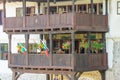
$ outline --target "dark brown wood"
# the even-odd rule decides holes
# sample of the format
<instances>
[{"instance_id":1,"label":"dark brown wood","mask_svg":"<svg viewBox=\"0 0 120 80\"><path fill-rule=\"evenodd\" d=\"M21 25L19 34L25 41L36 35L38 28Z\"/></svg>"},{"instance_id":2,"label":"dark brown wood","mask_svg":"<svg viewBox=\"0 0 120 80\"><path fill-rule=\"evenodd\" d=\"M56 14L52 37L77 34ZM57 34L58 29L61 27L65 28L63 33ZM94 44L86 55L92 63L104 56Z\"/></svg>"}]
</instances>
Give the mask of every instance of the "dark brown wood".
<instances>
[{"instance_id":1,"label":"dark brown wood","mask_svg":"<svg viewBox=\"0 0 120 80\"><path fill-rule=\"evenodd\" d=\"M26 65L30 64L29 63L29 55L28 57L29 49L29 34L26 33L25 36L25 48L28 50L24 53L27 53L25 54L26 56Z\"/></svg>"},{"instance_id":2,"label":"dark brown wood","mask_svg":"<svg viewBox=\"0 0 120 80\"><path fill-rule=\"evenodd\" d=\"M6 27L6 0L3 0L3 7L4 17L3 22L3 26Z\"/></svg>"},{"instance_id":3,"label":"dark brown wood","mask_svg":"<svg viewBox=\"0 0 120 80\"><path fill-rule=\"evenodd\" d=\"M40 2L37 3L38 7L38 14L40 14Z\"/></svg>"},{"instance_id":4,"label":"dark brown wood","mask_svg":"<svg viewBox=\"0 0 120 80\"><path fill-rule=\"evenodd\" d=\"M108 27L107 22L108 24L107 15L95 15L94 13L94 25L93 23L94 28L90 26L92 25L91 22L91 16L93 15L89 14L85 14L77 13L73 14L75 15L75 24L77 25L73 26L72 21L72 13L65 13L63 14L56 14L50 15L50 23L48 27L47 24L47 15L40 15L34 16L18 17L12 17L6 18L6 27L4 27L4 31L9 32L9 31L12 32L17 32L22 33L26 30L30 31L29 32L33 31L31 32L35 31L33 32L41 31L41 32L45 29L50 29L51 31L54 30L58 29L61 30L68 29L68 30L72 28L75 30L82 31L93 31L102 32L106 32L108 31ZM25 19L22 18L26 18L26 23L24 24L24 21ZM23 24L26 26L24 27L22 26Z\"/></svg>"},{"instance_id":5,"label":"dark brown wood","mask_svg":"<svg viewBox=\"0 0 120 80\"><path fill-rule=\"evenodd\" d=\"M46 80L50 80L50 75L48 74L46 74Z\"/></svg>"},{"instance_id":6,"label":"dark brown wood","mask_svg":"<svg viewBox=\"0 0 120 80\"><path fill-rule=\"evenodd\" d=\"M49 46L50 44L49 49L50 47L49 51L50 49L49 53L50 61L50 66L54 65L53 64L53 60L52 62L53 56L52 57L53 49L53 42L52 37L53 39L52 33L49 33L49 43L50 41Z\"/></svg>"},{"instance_id":7,"label":"dark brown wood","mask_svg":"<svg viewBox=\"0 0 120 80\"><path fill-rule=\"evenodd\" d=\"M93 4L93 0L89 0L91 1L91 8L90 9L92 15L93 13L93 8L94 10Z\"/></svg>"},{"instance_id":8,"label":"dark brown wood","mask_svg":"<svg viewBox=\"0 0 120 80\"><path fill-rule=\"evenodd\" d=\"M106 10L105 14L108 15L108 0L105 0L105 6Z\"/></svg>"},{"instance_id":9,"label":"dark brown wood","mask_svg":"<svg viewBox=\"0 0 120 80\"><path fill-rule=\"evenodd\" d=\"M71 69L78 72L78 71L83 72L83 71L98 70L103 70L107 69L107 54L102 54L100 53L96 54L77 54L73 57L75 57L74 60L75 58L74 65L75 65L73 69L72 64L72 54L53 54L53 60L52 58L53 65L51 66L50 62L49 64L50 58L43 54L29 54L29 65L26 65L26 59L25 55L21 54L12 54L13 58L12 56L12 61L10 65L14 65L12 66L16 67L14 66L19 67L25 67L29 66L30 68L34 67L35 68L41 68L41 69L43 68L53 70L64 70L65 68L65 70L69 69L67 70Z\"/></svg>"},{"instance_id":10,"label":"dark brown wood","mask_svg":"<svg viewBox=\"0 0 120 80\"><path fill-rule=\"evenodd\" d=\"M11 45L12 35L10 33L8 36L9 41L8 52L8 65L11 64L12 61L11 60L12 57L11 52Z\"/></svg>"},{"instance_id":11,"label":"dark brown wood","mask_svg":"<svg viewBox=\"0 0 120 80\"><path fill-rule=\"evenodd\" d=\"M101 74L101 76L102 80L105 80L105 70L102 70L98 72L102 73Z\"/></svg>"},{"instance_id":12,"label":"dark brown wood","mask_svg":"<svg viewBox=\"0 0 120 80\"><path fill-rule=\"evenodd\" d=\"M47 0L47 27L49 27L50 23L50 14L49 16L50 8L49 10L50 4L50 0Z\"/></svg>"},{"instance_id":13,"label":"dark brown wood","mask_svg":"<svg viewBox=\"0 0 120 80\"><path fill-rule=\"evenodd\" d=\"M104 70L107 69L107 65L104 64L107 64L107 56L106 55L108 54L101 54L97 53L99 54L77 54L75 58L76 60L75 64L76 64L75 72L76 71L80 71L81 73L82 69L84 71L85 70L89 71L90 70L102 70L100 69Z\"/></svg>"}]
</instances>

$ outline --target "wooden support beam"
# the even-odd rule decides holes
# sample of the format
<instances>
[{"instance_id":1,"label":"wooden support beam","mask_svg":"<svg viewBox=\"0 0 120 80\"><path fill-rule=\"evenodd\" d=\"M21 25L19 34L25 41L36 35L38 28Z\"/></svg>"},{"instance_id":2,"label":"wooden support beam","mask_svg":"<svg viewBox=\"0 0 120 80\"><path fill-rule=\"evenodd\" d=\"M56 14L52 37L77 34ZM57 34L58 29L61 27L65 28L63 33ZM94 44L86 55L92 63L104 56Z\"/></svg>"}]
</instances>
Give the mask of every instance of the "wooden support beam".
<instances>
[{"instance_id":1,"label":"wooden support beam","mask_svg":"<svg viewBox=\"0 0 120 80\"><path fill-rule=\"evenodd\" d=\"M50 0L47 0L47 27L49 27L50 23L50 18L49 14L50 10L49 12L50 8L49 9L50 5Z\"/></svg>"},{"instance_id":2,"label":"wooden support beam","mask_svg":"<svg viewBox=\"0 0 120 80\"><path fill-rule=\"evenodd\" d=\"M22 2L23 6L23 16L27 15L26 14L26 0L23 0L23 4Z\"/></svg>"},{"instance_id":3,"label":"wooden support beam","mask_svg":"<svg viewBox=\"0 0 120 80\"><path fill-rule=\"evenodd\" d=\"M50 46L49 44L50 52L49 50L50 54L49 57L50 55L50 65L51 67L53 63L52 60L53 46L53 42L52 37L52 33L49 33L49 40L50 44L49 42Z\"/></svg>"},{"instance_id":4,"label":"wooden support beam","mask_svg":"<svg viewBox=\"0 0 120 80\"><path fill-rule=\"evenodd\" d=\"M103 70L98 72L102 73L101 74L101 76L102 80L105 80L105 70Z\"/></svg>"},{"instance_id":5,"label":"wooden support beam","mask_svg":"<svg viewBox=\"0 0 120 80\"><path fill-rule=\"evenodd\" d=\"M38 7L38 14L40 14L40 2L37 3Z\"/></svg>"},{"instance_id":6,"label":"wooden support beam","mask_svg":"<svg viewBox=\"0 0 120 80\"><path fill-rule=\"evenodd\" d=\"M22 73L18 72L13 71L12 76L12 80L17 80L21 74Z\"/></svg>"},{"instance_id":7,"label":"wooden support beam","mask_svg":"<svg viewBox=\"0 0 120 80\"><path fill-rule=\"evenodd\" d=\"M50 74L46 74L46 80L50 80Z\"/></svg>"},{"instance_id":8,"label":"wooden support beam","mask_svg":"<svg viewBox=\"0 0 120 80\"><path fill-rule=\"evenodd\" d=\"M22 2L23 6L23 27L26 27L26 16L25 18L26 14L26 0L23 0L23 4Z\"/></svg>"},{"instance_id":9,"label":"wooden support beam","mask_svg":"<svg viewBox=\"0 0 120 80\"><path fill-rule=\"evenodd\" d=\"M106 10L104 11L106 11L105 14L108 15L108 0L105 0L105 2L106 8L105 6Z\"/></svg>"},{"instance_id":10,"label":"wooden support beam","mask_svg":"<svg viewBox=\"0 0 120 80\"><path fill-rule=\"evenodd\" d=\"M104 53L106 53L106 47L105 43L106 45L106 40L105 33L102 33L102 41L104 45L103 52Z\"/></svg>"},{"instance_id":11,"label":"wooden support beam","mask_svg":"<svg viewBox=\"0 0 120 80\"><path fill-rule=\"evenodd\" d=\"M70 74L72 75L67 74L65 75L68 79L69 80L78 80L80 76L82 73L78 72L74 73L76 74Z\"/></svg>"},{"instance_id":12,"label":"wooden support beam","mask_svg":"<svg viewBox=\"0 0 120 80\"><path fill-rule=\"evenodd\" d=\"M4 29L6 26L6 0L3 0L3 10L4 16L3 25Z\"/></svg>"},{"instance_id":13,"label":"wooden support beam","mask_svg":"<svg viewBox=\"0 0 120 80\"><path fill-rule=\"evenodd\" d=\"M91 48L91 41L90 36L91 32L89 32L87 33L88 41L88 48L87 53L91 53L91 50L90 52Z\"/></svg>"},{"instance_id":14,"label":"wooden support beam","mask_svg":"<svg viewBox=\"0 0 120 80\"><path fill-rule=\"evenodd\" d=\"M3 8L4 14L4 18L6 18L6 0L3 0Z\"/></svg>"},{"instance_id":15,"label":"wooden support beam","mask_svg":"<svg viewBox=\"0 0 120 80\"><path fill-rule=\"evenodd\" d=\"M30 64L29 63L28 60L29 62L29 54L28 56L29 50L29 34L25 34L25 48L27 49L26 54L26 65Z\"/></svg>"},{"instance_id":16,"label":"wooden support beam","mask_svg":"<svg viewBox=\"0 0 120 80\"><path fill-rule=\"evenodd\" d=\"M8 34L8 40L9 38L8 47L8 64L11 64L12 55L11 54L11 45L12 35L10 34Z\"/></svg>"},{"instance_id":17,"label":"wooden support beam","mask_svg":"<svg viewBox=\"0 0 120 80\"><path fill-rule=\"evenodd\" d=\"M91 0L91 8L90 9L92 15L93 13L93 8L94 10L93 4L93 0Z\"/></svg>"}]
</instances>

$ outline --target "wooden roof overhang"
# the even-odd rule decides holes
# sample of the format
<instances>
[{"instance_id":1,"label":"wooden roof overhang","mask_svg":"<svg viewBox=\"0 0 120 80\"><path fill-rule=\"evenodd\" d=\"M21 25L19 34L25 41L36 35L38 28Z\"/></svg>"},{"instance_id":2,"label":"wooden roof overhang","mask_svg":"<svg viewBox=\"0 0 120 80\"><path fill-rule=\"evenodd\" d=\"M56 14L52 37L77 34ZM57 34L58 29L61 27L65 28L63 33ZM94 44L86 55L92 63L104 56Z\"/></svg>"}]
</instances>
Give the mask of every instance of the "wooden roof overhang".
<instances>
[{"instance_id":1,"label":"wooden roof overhang","mask_svg":"<svg viewBox=\"0 0 120 80\"><path fill-rule=\"evenodd\" d=\"M27 0L25 1L36 2L47 2L47 0ZM59 1L73 1L71 0L49 0L50 2ZM22 2L24 0L7 0L5 1L12 2L21 1Z\"/></svg>"}]
</instances>

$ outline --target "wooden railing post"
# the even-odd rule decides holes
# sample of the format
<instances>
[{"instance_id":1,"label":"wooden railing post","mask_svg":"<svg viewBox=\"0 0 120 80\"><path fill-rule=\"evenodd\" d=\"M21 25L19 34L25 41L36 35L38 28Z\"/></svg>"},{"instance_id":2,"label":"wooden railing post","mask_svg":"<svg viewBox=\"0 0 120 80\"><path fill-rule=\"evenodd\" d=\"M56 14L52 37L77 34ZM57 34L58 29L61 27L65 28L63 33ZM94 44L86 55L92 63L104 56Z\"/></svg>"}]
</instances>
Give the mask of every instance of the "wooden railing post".
<instances>
[{"instance_id":1,"label":"wooden railing post","mask_svg":"<svg viewBox=\"0 0 120 80\"><path fill-rule=\"evenodd\" d=\"M53 53L52 55L53 51L53 47L51 46L53 46L52 37L52 33L49 33L50 47L49 45L50 49L50 52L49 50L50 54L50 66L54 65L53 64Z\"/></svg>"},{"instance_id":2,"label":"wooden railing post","mask_svg":"<svg viewBox=\"0 0 120 80\"><path fill-rule=\"evenodd\" d=\"M74 56L75 58L75 34L74 30L71 34L72 46L72 58L70 59L72 59L71 63L72 61L72 67L74 71L75 62L74 60L75 60Z\"/></svg>"},{"instance_id":3,"label":"wooden railing post","mask_svg":"<svg viewBox=\"0 0 120 80\"><path fill-rule=\"evenodd\" d=\"M72 26L75 27L75 0L72 0Z\"/></svg>"},{"instance_id":4,"label":"wooden railing post","mask_svg":"<svg viewBox=\"0 0 120 80\"><path fill-rule=\"evenodd\" d=\"M47 27L51 26L50 25L50 17L49 12L50 2L51 1L47 0Z\"/></svg>"},{"instance_id":5,"label":"wooden railing post","mask_svg":"<svg viewBox=\"0 0 120 80\"><path fill-rule=\"evenodd\" d=\"M10 34L8 34L9 41L8 48L9 46L8 51L8 64L11 64L12 55L11 52L11 45L12 35Z\"/></svg>"},{"instance_id":6,"label":"wooden railing post","mask_svg":"<svg viewBox=\"0 0 120 80\"><path fill-rule=\"evenodd\" d=\"M29 54L28 56L29 50L29 34L25 34L25 48L27 49L26 54L26 65L29 65Z\"/></svg>"},{"instance_id":7,"label":"wooden railing post","mask_svg":"<svg viewBox=\"0 0 120 80\"><path fill-rule=\"evenodd\" d=\"M26 27L26 0L23 0L23 27Z\"/></svg>"},{"instance_id":8,"label":"wooden railing post","mask_svg":"<svg viewBox=\"0 0 120 80\"><path fill-rule=\"evenodd\" d=\"M5 29L6 26L6 0L3 0L3 10L4 14L3 25Z\"/></svg>"}]
</instances>

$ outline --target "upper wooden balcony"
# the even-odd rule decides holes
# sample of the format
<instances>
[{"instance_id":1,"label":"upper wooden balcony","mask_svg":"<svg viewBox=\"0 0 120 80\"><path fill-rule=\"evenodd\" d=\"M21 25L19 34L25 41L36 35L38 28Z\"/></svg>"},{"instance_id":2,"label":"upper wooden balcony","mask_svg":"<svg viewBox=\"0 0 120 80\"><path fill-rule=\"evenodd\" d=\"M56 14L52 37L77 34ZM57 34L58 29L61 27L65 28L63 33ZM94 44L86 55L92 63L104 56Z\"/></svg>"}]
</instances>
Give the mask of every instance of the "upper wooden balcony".
<instances>
[{"instance_id":1,"label":"upper wooden balcony","mask_svg":"<svg viewBox=\"0 0 120 80\"><path fill-rule=\"evenodd\" d=\"M81 72L85 71L100 70L106 70L107 68L107 54L105 53L101 54L103 53L100 53L96 54L73 54L75 55L71 54L54 54L47 56L43 54L30 54L26 55L20 54L12 54L8 56L11 56L11 60L8 61L10 61L9 66L11 68L25 69L32 70L34 69L39 70L49 70L56 71L54 70L61 71L65 70L68 71L72 71L79 72L77 71ZM28 59L25 57L28 56ZM28 61L28 64L25 63Z\"/></svg>"},{"instance_id":2,"label":"upper wooden balcony","mask_svg":"<svg viewBox=\"0 0 120 80\"><path fill-rule=\"evenodd\" d=\"M48 30L52 31L58 29L56 30L61 30L72 29L82 31L96 31L107 32L108 30L108 16L106 15L101 15L91 14L75 13L62 13L64 14L59 14L43 15L36 15L32 16L16 17L9 17L5 18L4 23L4 31L7 32L17 32L21 33L25 31L34 32L32 31L37 32L37 31L39 32L44 30Z\"/></svg>"}]
</instances>

